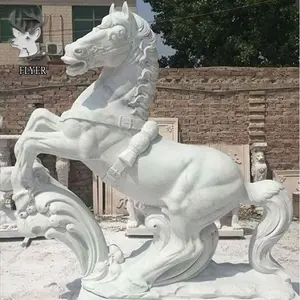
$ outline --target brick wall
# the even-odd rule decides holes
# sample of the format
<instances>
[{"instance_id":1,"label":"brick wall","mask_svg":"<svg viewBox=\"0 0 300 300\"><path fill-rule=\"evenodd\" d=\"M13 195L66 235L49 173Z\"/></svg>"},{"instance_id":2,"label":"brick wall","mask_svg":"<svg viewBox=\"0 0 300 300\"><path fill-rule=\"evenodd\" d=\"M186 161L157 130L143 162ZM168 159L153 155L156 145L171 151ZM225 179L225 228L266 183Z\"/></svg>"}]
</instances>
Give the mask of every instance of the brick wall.
<instances>
[{"instance_id":1,"label":"brick wall","mask_svg":"<svg viewBox=\"0 0 300 300\"><path fill-rule=\"evenodd\" d=\"M151 117L175 117L179 119L179 127L180 141L184 143L201 144L215 143L240 144L264 141L268 142L267 159L271 170L276 169L298 169L299 155L299 111L298 68L223 68L180 69L162 69L158 83L158 90L150 113ZM18 75L18 66L0 66L0 109L4 110L4 121L3 134L20 134L33 110L41 104L58 115L68 108L80 93L97 78L99 72L92 71L77 78L69 78L65 73L63 66L51 66L47 76L39 77L28 77ZM92 178L91 173L81 162L71 162L70 188L87 203L91 204L92 194ZM45 163L54 172L54 159L48 158ZM38 88L38 86L48 85L48 88Z\"/></svg>"}]
</instances>

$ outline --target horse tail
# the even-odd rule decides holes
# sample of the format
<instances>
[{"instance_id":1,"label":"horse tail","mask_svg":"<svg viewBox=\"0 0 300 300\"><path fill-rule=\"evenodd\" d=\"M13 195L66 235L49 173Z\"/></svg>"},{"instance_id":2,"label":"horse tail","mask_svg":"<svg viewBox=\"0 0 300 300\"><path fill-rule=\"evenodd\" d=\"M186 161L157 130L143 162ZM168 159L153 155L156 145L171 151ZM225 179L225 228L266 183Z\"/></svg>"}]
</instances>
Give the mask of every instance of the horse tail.
<instances>
[{"instance_id":1,"label":"horse tail","mask_svg":"<svg viewBox=\"0 0 300 300\"><path fill-rule=\"evenodd\" d=\"M249 198L246 204L258 205L263 207L264 209L262 220L253 233L250 241L249 250L249 261L251 265L256 271L269 274L272 273L277 273L284 277L288 280L287 276L279 263L272 257L271 252L273 247L282 237L289 227L293 217L293 211L292 202L283 186L278 182L271 180L264 180L253 183L246 183L245 185Z\"/></svg>"}]
</instances>

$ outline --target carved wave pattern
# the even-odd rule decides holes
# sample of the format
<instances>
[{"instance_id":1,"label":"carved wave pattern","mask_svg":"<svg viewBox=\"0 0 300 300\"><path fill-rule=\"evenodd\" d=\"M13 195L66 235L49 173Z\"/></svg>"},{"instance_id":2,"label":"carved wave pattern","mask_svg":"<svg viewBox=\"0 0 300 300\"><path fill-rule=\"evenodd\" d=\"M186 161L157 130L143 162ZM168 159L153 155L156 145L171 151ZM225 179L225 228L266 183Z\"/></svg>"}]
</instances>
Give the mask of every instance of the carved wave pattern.
<instances>
[{"instance_id":1,"label":"carved wave pattern","mask_svg":"<svg viewBox=\"0 0 300 300\"><path fill-rule=\"evenodd\" d=\"M34 170L34 178L32 188L29 193L22 196L30 198L26 211L19 212L18 219L18 227L28 235L29 230L32 236L39 236L43 235L48 239L55 239L64 243L76 254L80 264L83 276L87 276L93 272L97 264L108 259L108 248L101 229L92 214L81 200L74 194L49 175L45 168L39 168Z\"/></svg>"}]
</instances>

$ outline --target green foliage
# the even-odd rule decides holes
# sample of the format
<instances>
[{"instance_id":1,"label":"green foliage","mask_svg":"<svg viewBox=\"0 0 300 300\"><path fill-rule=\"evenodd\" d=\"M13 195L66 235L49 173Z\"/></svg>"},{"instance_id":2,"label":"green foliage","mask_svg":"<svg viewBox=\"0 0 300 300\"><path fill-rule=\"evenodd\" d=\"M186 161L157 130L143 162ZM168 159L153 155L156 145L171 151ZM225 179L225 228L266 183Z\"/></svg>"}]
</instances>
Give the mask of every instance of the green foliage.
<instances>
[{"instance_id":1,"label":"green foliage","mask_svg":"<svg viewBox=\"0 0 300 300\"><path fill-rule=\"evenodd\" d=\"M149 3L156 14L152 28L157 34L161 34L166 44L175 49L176 53L169 58L163 57L160 62L161 66L180 67L215 66L298 66L299 47L298 43L299 17L295 0L275 0L266 2L265 0L148 0L143 1Z\"/></svg>"}]
</instances>

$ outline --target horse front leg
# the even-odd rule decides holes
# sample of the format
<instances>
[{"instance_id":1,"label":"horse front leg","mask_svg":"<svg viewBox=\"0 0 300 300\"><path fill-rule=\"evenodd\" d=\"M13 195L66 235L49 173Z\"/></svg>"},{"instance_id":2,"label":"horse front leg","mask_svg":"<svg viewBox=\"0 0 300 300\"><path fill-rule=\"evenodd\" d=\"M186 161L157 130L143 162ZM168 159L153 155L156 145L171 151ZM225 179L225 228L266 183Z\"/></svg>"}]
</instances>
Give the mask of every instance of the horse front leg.
<instances>
[{"instance_id":1,"label":"horse front leg","mask_svg":"<svg viewBox=\"0 0 300 300\"><path fill-rule=\"evenodd\" d=\"M60 119L61 118L48 110L44 108L39 108L35 110L34 110L29 119L23 131L23 133L25 133L29 131L43 131L41 132L48 131L57 131L57 126Z\"/></svg>"},{"instance_id":2,"label":"horse front leg","mask_svg":"<svg viewBox=\"0 0 300 300\"><path fill-rule=\"evenodd\" d=\"M46 109L42 108L38 108L32 113L22 134L23 135L27 133L28 132L52 132L59 131L60 127L60 117L59 117ZM20 151L21 143L21 142L17 141L14 150L16 158L18 157Z\"/></svg>"},{"instance_id":3,"label":"horse front leg","mask_svg":"<svg viewBox=\"0 0 300 300\"><path fill-rule=\"evenodd\" d=\"M14 193L14 198L18 198L16 195L26 193L32 187L33 177L33 164L35 163L37 155L44 153L57 156L64 157L75 160L79 160L83 159L78 154L78 141L75 139L69 139L61 132L28 132L22 136L18 141L21 150L18 155L16 163L12 172L11 180ZM17 202L16 204L18 209Z\"/></svg>"}]
</instances>

